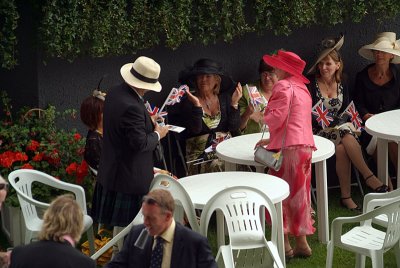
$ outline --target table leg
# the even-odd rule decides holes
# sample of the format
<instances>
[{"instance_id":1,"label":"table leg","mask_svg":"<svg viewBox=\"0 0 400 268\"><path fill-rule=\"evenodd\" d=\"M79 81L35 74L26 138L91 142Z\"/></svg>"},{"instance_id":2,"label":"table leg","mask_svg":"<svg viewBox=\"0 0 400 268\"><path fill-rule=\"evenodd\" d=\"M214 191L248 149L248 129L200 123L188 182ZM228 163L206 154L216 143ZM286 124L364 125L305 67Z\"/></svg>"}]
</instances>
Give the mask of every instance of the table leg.
<instances>
[{"instance_id":1,"label":"table leg","mask_svg":"<svg viewBox=\"0 0 400 268\"><path fill-rule=\"evenodd\" d=\"M233 163L226 161L225 162L225 171L236 171L237 169L237 165Z\"/></svg>"},{"instance_id":2,"label":"table leg","mask_svg":"<svg viewBox=\"0 0 400 268\"><path fill-rule=\"evenodd\" d=\"M397 169L397 189L400 189L400 159L399 155L400 151L400 141L398 141L398 150L397 155L398 153Z\"/></svg>"},{"instance_id":3,"label":"table leg","mask_svg":"<svg viewBox=\"0 0 400 268\"><path fill-rule=\"evenodd\" d=\"M217 210L216 212L217 230L217 241L218 249L221 245L225 245L225 234L224 225L225 227L224 217L223 213L221 211Z\"/></svg>"},{"instance_id":4,"label":"table leg","mask_svg":"<svg viewBox=\"0 0 400 268\"><path fill-rule=\"evenodd\" d=\"M277 214L278 222L278 227L277 244L279 255L285 267L286 267L285 256L284 240L283 223L283 217L282 202L278 202L280 203L276 203L275 206Z\"/></svg>"},{"instance_id":5,"label":"table leg","mask_svg":"<svg viewBox=\"0 0 400 268\"><path fill-rule=\"evenodd\" d=\"M327 183L327 169L326 160L324 160L319 162L315 163L316 178L317 198L317 205L318 227L318 237L321 242L326 244L329 240L329 229L328 206Z\"/></svg>"},{"instance_id":6,"label":"table leg","mask_svg":"<svg viewBox=\"0 0 400 268\"><path fill-rule=\"evenodd\" d=\"M380 138L378 138L377 141L377 166L378 172L377 176L384 184L388 185L388 176L389 178L388 171L388 141Z\"/></svg>"}]
</instances>

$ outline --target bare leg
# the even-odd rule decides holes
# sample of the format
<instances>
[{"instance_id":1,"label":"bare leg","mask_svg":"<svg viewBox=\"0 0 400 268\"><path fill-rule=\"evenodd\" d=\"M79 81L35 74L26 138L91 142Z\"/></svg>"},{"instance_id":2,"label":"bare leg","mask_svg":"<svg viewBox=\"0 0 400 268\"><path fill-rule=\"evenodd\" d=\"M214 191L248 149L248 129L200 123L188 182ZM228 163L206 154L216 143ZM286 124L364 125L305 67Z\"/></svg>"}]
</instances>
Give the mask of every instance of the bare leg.
<instances>
[{"instance_id":1,"label":"bare leg","mask_svg":"<svg viewBox=\"0 0 400 268\"><path fill-rule=\"evenodd\" d=\"M351 209L351 208L355 208L358 206L354 202L351 197L351 163L343 144L338 144L335 149L336 161L336 172L339 180L342 200L341 201L344 205Z\"/></svg>"},{"instance_id":2,"label":"bare leg","mask_svg":"<svg viewBox=\"0 0 400 268\"><path fill-rule=\"evenodd\" d=\"M294 253L296 256L307 257L311 256L312 255L312 251L307 241L307 239L305 235L300 235L302 236L297 236L295 237L296 245L294 249Z\"/></svg>"},{"instance_id":3,"label":"bare leg","mask_svg":"<svg viewBox=\"0 0 400 268\"><path fill-rule=\"evenodd\" d=\"M290 252L292 249L291 244L290 246L290 241L287 233L286 235L285 233L284 238L284 242L285 250L286 254L290 254Z\"/></svg>"},{"instance_id":4,"label":"bare leg","mask_svg":"<svg viewBox=\"0 0 400 268\"><path fill-rule=\"evenodd\" d=\"M362 154L361 147L357 141L351 134L346 134L341 140L341 141L344 146L348 156L353 164L357 168L364 178L365 179L369 177L369 176L374 173L371 171L366 163ZM383 185L383 184L379 179L374 176L366 180L366 184L372 189L375 189Z\"/></svg>"}]
</instances>

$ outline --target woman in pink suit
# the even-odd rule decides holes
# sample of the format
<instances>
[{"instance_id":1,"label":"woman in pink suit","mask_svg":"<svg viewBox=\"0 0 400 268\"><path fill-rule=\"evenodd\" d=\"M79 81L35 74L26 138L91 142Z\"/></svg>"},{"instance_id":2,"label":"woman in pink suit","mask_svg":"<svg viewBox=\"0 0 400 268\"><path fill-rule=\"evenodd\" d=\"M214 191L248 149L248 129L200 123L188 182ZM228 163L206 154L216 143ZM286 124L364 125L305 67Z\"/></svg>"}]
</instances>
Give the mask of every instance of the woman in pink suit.
<instances>
[{"instance_id":1,"label":"woman in pink suit","mask_svg":"<svg viewBox=\"0 0 400 268\"><path fill-rule=\"evenodd\" d=\"M272 94L264 115L265 122L269 127L270 139L259 141L257 145L267 145L267 149L279 151L282 146L282 142L286 127L286 133L282 153L284 157L280 171L269 170L269 174L282 178L289 184L290 194L288 198L283 201L283 219L285 238L285 250L286 258L297 257L310 257L312 252L305 236L315 233L311 216L310 192L311 174L311 164L312 152L315 148L312 130L311 114L312 100L309 92L305 84L310 82L302 75L306 63L296 54L288 51L279 50L276 56L265 55L263 58L266 63L274 68L279 81L274 85ZM292 250L289 239L289 235L295 236L295 246Z\"/></svg>"}]
</instances>

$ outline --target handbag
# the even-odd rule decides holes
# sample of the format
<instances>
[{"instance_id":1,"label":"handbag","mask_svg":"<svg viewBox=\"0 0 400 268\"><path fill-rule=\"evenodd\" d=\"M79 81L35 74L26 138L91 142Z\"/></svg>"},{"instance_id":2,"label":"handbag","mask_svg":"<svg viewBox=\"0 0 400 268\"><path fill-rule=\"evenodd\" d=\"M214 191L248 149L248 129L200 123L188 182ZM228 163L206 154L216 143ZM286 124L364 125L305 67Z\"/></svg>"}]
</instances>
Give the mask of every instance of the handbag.
<instances>
[{"instance_id":1,"label":"handbag","mask_svg":"<svg viewBox=\"0 0 400 268\"><path fill-rule=\"evenodd\" d=\"M284 133L282 140L282 145L280 150L276 152L275 151L271 151L262 146L258 146L255 151L254 154L254 160L259 163L271 168L276 171L279 171L281 167L283 159L282 149L284 148L285 142L286 132L289 118L291 110L291 106L293 97L293 88L292 91L292 96L290 102L288 114L286 121L286 123ZM266 130L266 126L264 126L262 136L261 138L262 140Z\"/></svg>"}]
</instances>

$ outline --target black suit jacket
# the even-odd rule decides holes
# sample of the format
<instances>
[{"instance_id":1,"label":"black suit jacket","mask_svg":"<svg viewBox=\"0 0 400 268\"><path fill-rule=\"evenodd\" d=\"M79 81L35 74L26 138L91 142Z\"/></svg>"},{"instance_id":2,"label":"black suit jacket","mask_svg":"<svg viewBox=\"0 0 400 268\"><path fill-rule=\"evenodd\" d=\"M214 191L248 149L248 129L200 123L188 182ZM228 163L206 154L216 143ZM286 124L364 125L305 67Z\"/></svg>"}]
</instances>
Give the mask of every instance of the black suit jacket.
<instances>
[{"instance_id":1,"label":"black suit jacket","mask_svg":"<svg viewBox=\"0 0 400 268\"><path fill-rule=\"evenodd\" d=\"M154 130L154 126L142 100L135 91L125 83L108 90L103 115L103 146L97 178L98 181L105 189L128 194L144 195L148 192L151 181L153 178L153 154L158 142L158 137Z\"/></svg>"},{"instance_id":2,"label":"black suit jacket","mask_svg":"<svg viewBox=\"0 0 400 268\"><path fill-rule=\"evenodd\" d=\"M11 263L10 268L42 268L46 267L69 268L95 268L96 266L95 262L72 246L67 242L59 242L42 240L44 241L38 241L25 246L20 246L13 249L11 255Z\"/></svg>"},{"instance_id":3,"label":"black suit jacket","mask_svg":"<svg viewBox=\"0 0 400 268\"><path fill-rule=\"evenodd\" d=\"M216 268L217 266L206 238L188 228L176 223L173 245L171 260L171 268L180 268L185 267L196 268ZM143 228L144 228L144 225L140 225L133 228L125 241L122 250L114 257L115 258L104 267L109 268L149 268L153 242L153 236L148 240L143 250L134 246L134 244Z\"/></svg>"}]
</instances>

